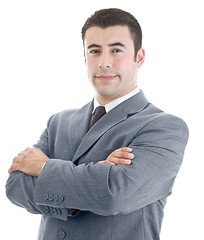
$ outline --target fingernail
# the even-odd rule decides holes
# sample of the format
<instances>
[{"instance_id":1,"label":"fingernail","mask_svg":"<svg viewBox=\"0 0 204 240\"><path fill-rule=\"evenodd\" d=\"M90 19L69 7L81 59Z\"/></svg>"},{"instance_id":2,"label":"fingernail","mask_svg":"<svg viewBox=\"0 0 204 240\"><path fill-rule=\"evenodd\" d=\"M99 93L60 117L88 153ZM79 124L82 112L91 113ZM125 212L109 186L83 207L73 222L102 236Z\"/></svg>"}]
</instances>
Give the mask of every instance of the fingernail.
<instances>
[{"instance_id":1,"label":"fingernail","mask_svg":"<svg viewBox=\"0 0 204 240\"><path fill-rule=\"evenodd\" d=\"M125 160L126 163L129 164L131 163L131 160Z\"/></svg>"},{"instance_id":2,"label":"fingernail","mask_svg":"<svg viewBox=\"0 0 204 240\"><path fill-rule=\"evenodd\" d=\"M134 158L134 154L130 153L128 154L128 158L132 158L130 159Z\"/></svg>"},{"instance_id":3,"label":"fingernail","mask_svg":"<svg viewBox=\"0 0 204 240\"><path fill-rule=\"evenodd\" d=\"M132 148L127 147L128 152L129 151L132 151Z\"/></svg>"}]
</instances>

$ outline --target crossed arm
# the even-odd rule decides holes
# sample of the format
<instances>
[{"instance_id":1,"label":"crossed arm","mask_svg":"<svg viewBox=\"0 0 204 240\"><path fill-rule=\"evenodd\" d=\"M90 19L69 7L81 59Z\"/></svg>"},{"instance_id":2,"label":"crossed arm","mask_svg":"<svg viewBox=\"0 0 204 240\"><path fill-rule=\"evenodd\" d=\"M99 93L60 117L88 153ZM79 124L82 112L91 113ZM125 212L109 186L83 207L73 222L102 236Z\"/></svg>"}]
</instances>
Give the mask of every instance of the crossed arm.
<instances>
[{"instance_id":1,"label":"crossed arm","mask_svg":"<svg viewBox=\"0 0 204 240\"><path fill-rule=\"evenodd\" d=\"M41 149L37 148L27 148L20 153L14 158L12 163L8 171L12 176L8 179L6 188L7 190L7 196L14 204L24 208L28 211L35 214L41 214L46 215L60 219L66 220L68 216L72 216L67 207L51 207L44 205L36 204L34 199L35 195L36 181L42 170L44 164L49 161L49 157L43 153ZM121 164L122 165L129 165L134 157L135 156L131 153L132 149L127 147L123 147L114 151L108 156L106 160L97 162L100 164L113 165ZM17 188L13 185L14 181L19 183L16 184L23 187L21 189ZM61 214L52 214L51 213L53 212L57 212Z\"/></svg>"},{"instance_id":2,"label":"crossed arm","mask_svg":"<svg viewBox=\"0 0 204 240\"><path fill-rule=\"evenodd\" d=\"M49 157L43 153L40 149L32 148L26 148L25 150L20 153L14 158L12 163L8 171L10 173L11 173L15 171L20 171L25 173L31 176L38 177L41 172L43 166L49 159ZM127 147L123 147L114 151L110 154L106 160L97 162L100 164L107 164L116 165L118 164L127 165L131 164L131 160L134 158L134 154L131 153L132 149Z\"/></svg>"},{"instance_id":3,"label":"crossed arm","mask_svg":"<svg viewBox=\"0 0 204 240\"><path fill-rule=\"evenodd\" d=\"M39 213L50 216L47 211L47 206L50 208L59 208L61 216L52 216L66 221L69 213L69 208L81 209L83 211L89 211L104 216L119 214L126 214L134 211L168 195L171 191L173 183L181 164L188 137L188 130L185 124L179 119L167 115L158 121L153 121L146 125L128 145L129 148L121 148L114 151L103 161L96 162L91 162L87 165L83 164L76 166L70 161L65 161L58 159L50 159L39 149L29 148L20 153L14 160L9 170L10 176L7 182L7 197L15 204L25 208L30 212L35 213ZM61 195L62 202L47 198L50 194L58 198ZM41 175L40 172L45 162L46 162ZM130 162L125 160L133 160L129 167ZM45 135L42 139L48 139ZM131 153L135 155L128 155Z\"/></svg>"}]
</instances>

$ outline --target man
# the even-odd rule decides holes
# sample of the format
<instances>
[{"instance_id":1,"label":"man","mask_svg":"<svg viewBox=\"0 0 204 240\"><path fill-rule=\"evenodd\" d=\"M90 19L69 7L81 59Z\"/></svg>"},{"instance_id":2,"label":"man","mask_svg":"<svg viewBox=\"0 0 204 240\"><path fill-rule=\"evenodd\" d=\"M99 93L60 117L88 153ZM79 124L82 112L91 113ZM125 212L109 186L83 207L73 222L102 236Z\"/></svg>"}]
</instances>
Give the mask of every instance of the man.
<instances>
[{"instance_id":1,"label":"man","mask_svg":"<svg viewBox=\"0 0 204 240\"><path fill-rule=\"evenodd\" d=\"M42 214L38 240L67 239L98 240L147 240L151 239L158 240L163 216L163 211L167 198L171 193L173 184L181 164L188 137L188 129L185 123L180 118L165 113L147 101L143 93L137 86L137 80L138 70L144 62L145 53L142 47L142 33L139 23L132 15L119 9L104 9L96 12L88 19L82 29L85 59L88 71L88 76L96 92L95 99L80 109L67 110L54 115L49 119L47 126L36 145L23 151L14 159L9 171L10 175L6 185L6 193L11 202L26 209L31 213Z\"/></svg>"}]
</instances>

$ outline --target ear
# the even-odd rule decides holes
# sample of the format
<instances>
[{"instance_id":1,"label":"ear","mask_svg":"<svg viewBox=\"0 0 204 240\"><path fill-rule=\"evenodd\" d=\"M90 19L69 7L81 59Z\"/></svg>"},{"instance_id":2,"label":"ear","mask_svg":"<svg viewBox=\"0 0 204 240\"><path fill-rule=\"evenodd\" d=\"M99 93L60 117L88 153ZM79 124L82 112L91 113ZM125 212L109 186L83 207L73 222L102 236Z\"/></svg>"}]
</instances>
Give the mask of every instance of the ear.
<instances>
[{"instance_id":1,"label":"ear","mask_svg":"<svg viewBox=\"0 0 204 240\"><path fill-rule=\"evenodd\" d=\"M137 54L136 62L137 64L137 68L140 68L144 62L145 58L145 50L142 48L141 47Z\"/></svg>"},{"instance_id":2,"label":"ear","mask_svg":"<svg viewBox=\"0 0 204 240\"><path fill-rule=\"evenodd\" d=\"M84 49L84 53L85 65L87 65L86 56L85 51Z\"/></svg>"}]
</instances>

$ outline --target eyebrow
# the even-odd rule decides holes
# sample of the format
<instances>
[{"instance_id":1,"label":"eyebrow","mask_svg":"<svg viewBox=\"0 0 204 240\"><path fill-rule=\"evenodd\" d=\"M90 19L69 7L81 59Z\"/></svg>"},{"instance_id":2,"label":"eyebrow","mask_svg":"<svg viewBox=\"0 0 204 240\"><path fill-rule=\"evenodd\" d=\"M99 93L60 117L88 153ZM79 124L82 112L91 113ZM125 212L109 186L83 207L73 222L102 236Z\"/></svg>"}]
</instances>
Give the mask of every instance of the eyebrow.
<instances>
[{"instance_id":1,"label":"eyebrow","mask_svg":"<svg viewBox=\"0 0 204 240\"><path fill-rule=\"evenodd\" d=\"M116 46L120 46L125 48L125 45L123 43L119 42L116 42L108 45L109 47Z\"/></svg>"},{"instance_id":2,"label":"eyebrow","mask_svg":"<svg viewBox=\"0 0 204 240\"><path fill-rule=\"evenodd\" d=\"M92 44L90 45L89 45L87 49L94 48L101 48L101 46L97 44Z\"/></svg>"},{"instance_id":3,"label":"eyebrow","mask_svg":"<svg viewBox=\"0 0 204 240\"><path fill-rule=\"evenodd\" d=\"M125 45L123 43L119 42L114 42L116 43L112 43L108 45L109 46L107 47L118 46L125 48ZM100 48L103 46L94 43L94 44L89 45L87 49L96 48Z\"/></svg>"}]
</instances>

